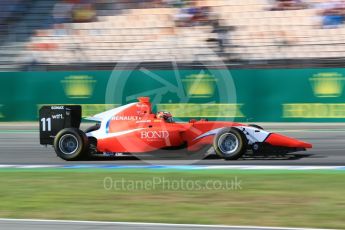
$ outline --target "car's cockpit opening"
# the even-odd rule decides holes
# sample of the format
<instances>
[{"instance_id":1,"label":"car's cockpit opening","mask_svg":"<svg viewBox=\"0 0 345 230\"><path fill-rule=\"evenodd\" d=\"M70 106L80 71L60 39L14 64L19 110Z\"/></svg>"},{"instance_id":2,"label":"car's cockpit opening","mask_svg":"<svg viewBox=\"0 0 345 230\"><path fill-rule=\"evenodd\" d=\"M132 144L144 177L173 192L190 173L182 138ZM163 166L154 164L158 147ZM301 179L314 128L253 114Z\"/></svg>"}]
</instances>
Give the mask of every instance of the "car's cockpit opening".
<instances>
[{"instance_id":1,"label":"car's cockpit opening","mask_svg":"<svg viewBox=\"0 0 345 230\"><path fill-rule=\"evenodd\" d=\"M174 120L170 112L162 111L158 112L157 111L156 117L157 119L161 119L168 123L174 123Z\"/></svg>"}]
</instances>

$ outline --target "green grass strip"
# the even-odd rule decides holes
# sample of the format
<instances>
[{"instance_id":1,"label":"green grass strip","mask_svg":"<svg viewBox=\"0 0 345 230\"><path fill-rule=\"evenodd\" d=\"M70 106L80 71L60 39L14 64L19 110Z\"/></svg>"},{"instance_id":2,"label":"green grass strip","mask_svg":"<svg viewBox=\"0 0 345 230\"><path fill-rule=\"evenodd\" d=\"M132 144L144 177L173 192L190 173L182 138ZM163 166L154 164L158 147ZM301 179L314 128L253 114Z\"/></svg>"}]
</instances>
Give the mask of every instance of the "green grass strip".
<instances>
[{"instance_id":1,"label":"green grass strip","mask_svg":"<svg viewBox=\"0 0 345 230\"><path fill-rule=\"evenodd\" d=\"M81 220L130 221L205 224L254 225L296 227L345 228L345 201L344 197L345 185L345 173L341 171L295 171L255 170L251 171L237 170L191 170L187 171L171 170L144 170L122 169L118 170L96 169L1 169L0 174L0 216L10 218L72 219Z\"/></svg>"}]
</instances>

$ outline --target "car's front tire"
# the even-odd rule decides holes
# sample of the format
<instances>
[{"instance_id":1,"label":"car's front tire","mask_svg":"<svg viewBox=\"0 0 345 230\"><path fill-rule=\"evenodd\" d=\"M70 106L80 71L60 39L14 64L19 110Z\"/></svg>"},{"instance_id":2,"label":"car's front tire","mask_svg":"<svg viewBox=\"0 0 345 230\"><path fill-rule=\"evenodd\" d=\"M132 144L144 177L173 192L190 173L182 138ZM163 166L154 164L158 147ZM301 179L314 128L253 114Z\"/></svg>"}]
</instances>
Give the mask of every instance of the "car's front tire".
<instances>
[{"instance_id":1,"label":"car's front tire","mask_svg":"<svg viewBox=\"0 0 345 230\"><path fill-rule=\"evenodd\" d=\"M245 136L241 131L236 128L232 127L228 128L224 128L220 130L217 134L214 139L213 146L215 151L217 155L226 160L236 160L242 156L247 150L247 140Z\"/></svg>"},{"instance_id":2,"label":"car's front tire","mask_svg":"<svg viewBox=\"0 0 345 230\"><path fill-rule=\"evenodd\" d=\"M63 159L69 161L85 159L87 157L88 145L88 140L85 134L85 133L78 129L74 128L67 128L62 130L58 133L54 139L54 148L57 155L58 156Z\"/></svg>"}]
</instances>

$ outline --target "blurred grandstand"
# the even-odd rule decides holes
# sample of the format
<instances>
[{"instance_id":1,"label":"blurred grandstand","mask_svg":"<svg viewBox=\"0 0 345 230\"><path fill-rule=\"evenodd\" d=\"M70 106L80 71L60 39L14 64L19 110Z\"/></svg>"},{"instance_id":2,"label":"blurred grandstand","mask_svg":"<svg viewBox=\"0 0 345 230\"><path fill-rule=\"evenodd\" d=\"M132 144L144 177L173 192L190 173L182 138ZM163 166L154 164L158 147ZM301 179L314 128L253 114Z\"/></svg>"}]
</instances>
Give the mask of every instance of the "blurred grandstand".
<instances>
[{"instance_id":1,"label":"blurred grandstand","mask_svg":"<svg viewBox=\"0 0 345 230\"><path fill-rule=\"evenodd\" d=\"M187 0L8 0L0 0L0 70L44 70L64 68L112 69L117 62L137 62L146 63L152 67L166 68L169 62L175 61L181 65L194 65L221 60L228 65L237 67L264 66L331 66L341 65L345 57L345 28L344 24L345 8L345 1L323 0Z\"/></svg>"}]
</instances>

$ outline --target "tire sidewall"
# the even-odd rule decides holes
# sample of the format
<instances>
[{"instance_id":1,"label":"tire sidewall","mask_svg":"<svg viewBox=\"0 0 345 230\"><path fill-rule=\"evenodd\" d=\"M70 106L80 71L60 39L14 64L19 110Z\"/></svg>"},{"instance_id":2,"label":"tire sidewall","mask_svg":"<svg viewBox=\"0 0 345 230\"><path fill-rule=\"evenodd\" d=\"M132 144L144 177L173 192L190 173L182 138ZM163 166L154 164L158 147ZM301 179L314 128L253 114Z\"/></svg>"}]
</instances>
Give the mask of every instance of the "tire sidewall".
<instances>
[{"instance_id":1,"label":"tire sidewall","mask_svg":"<svg viewBox=\"0 0 345 230\"><path fill-rule=\"evenodd\" d=\"M81 130L73 128L67 128L62 130L58 133L54 139L54 148L57 155L58 156L63 159L68 161L81 159L85 157L85 153L87 148L87 138L86 136ZM66 135L71 135L77 139L78 143L78 147L76 151L72 154L66 154L62 152L60 148L59 143L61 139L61 138Z\"/></svg>"},{"instance_id":2,"label":"tire sidewall","mask_svg":"<svg viewBox=\"0 0 345 230\"><path fill-rule=\"evenodd\" d=\"M247 148L247 143L245 135L239 130L237 128L231 127L229 128L224 128L219 131L216 135L213 142L213 146L215 151L217 155L224 159L229 160L235 160L239 158L246 152ZM233 153L229 154L224 153L219 147L218 143L221 136L228 133L232 133L231 134L235 135L238 141L238 146L236 150Z\"/></svg>"}]
</instances>

